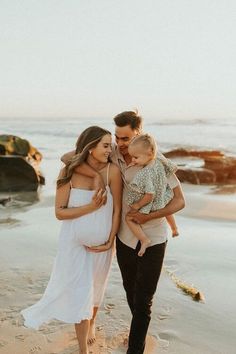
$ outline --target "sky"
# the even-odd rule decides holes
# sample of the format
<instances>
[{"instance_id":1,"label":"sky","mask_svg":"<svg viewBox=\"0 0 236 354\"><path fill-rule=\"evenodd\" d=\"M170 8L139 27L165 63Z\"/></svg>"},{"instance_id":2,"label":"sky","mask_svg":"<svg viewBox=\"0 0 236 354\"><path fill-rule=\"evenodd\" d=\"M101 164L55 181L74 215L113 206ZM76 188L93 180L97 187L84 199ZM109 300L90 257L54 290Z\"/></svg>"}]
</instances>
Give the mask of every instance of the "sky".
<instances>
[{"instance_id":1,"label":"sky","mask_svg":"<svg viewBox=\"0 0 236 354\"><path fill-rule=\"evenodd\" d=\"M1 45L0 68L0 118L11 117L110 117L122 111L137 108L144 117L163 119L236 119L236 0L230 0L98 0L0 0L0 33Z\"/></svg>"}]
</instances>

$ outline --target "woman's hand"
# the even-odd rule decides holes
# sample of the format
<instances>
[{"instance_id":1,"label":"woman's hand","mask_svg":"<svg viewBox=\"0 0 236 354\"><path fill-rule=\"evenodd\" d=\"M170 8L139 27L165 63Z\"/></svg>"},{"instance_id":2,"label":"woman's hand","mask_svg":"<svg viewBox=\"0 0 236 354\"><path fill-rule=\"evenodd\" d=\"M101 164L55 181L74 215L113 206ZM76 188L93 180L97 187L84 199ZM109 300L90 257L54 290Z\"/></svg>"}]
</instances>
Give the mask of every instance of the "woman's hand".
<instances>
[{"instance_id":1,"label":"woman's hand","mask_svg":"<svg viewBox=\"0 0 236 354\"><path fill-rule=\"evenodd\" d=\"M97 173L93 180L93 188L97 191L102 190L103 198L103 205L105 205L107 201L107 194L104 182L102 176L98 173Z\"/></svg>"},{"instance_id":2,"label":"woman's hand","mask_svg":"<svg viewBox=\"0 0 236 354\"><path fill-rule=\"evenodd\" d=\"M93 196L90 204L93 210L97 210L98 209L103 205L104 205L104 201L106 197L104 194L103 190L101 189L100 189L96 191L95 192Z\"/></svg>"},{"instance_id":3,"label":"woman's hand","mask_svg":"<svg viewBox=\"0 0 236 354\"><path fill-rule=\"evenodd\" d=\"M86 250L90 252L98 253L107 251L113 246L113 242L112 242L108 240L107 242L101 245L88 247L89 246L86 246Z\"/></svg>"}]
</instances>

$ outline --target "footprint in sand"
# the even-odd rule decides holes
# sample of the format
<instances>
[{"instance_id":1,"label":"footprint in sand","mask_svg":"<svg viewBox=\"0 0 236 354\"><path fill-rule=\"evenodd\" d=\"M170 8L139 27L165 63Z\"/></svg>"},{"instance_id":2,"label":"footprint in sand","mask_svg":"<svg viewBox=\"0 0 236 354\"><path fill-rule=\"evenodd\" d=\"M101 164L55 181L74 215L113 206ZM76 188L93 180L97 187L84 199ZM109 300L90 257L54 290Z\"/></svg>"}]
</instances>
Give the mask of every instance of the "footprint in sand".
<instances>
[{"instance_id":1,"label":"footprint in sand","mask_svg":"<svg viewBox=\"0 0 236 354\"><path fill-rule=\"evenodd\" d=\"M42 348L39 346L35 346L31 348L29 352L30 354L37 353L41 352Z\"/></svg>"},{"instance_id":2,"label":"footprint in sand","mask_svg":"<svg viewBox=\"0 0 236 354\"><path fill-rule=\"evenodd\" d=\"M26 280L28 284L33 284L34 283L32 278L30 277L32 276L27 275L23 275L23 279Z\"/></svg>"},{"instance_id":3,"label":"footprint in sand","mask_svg":"<svg viewBox=\"0 0 236 354\"><path fill-rule=\"evenodd\" d=\"M109 303L111 304L106 304L105 303L104 308L106 312L106 314L110 314L113 308L114 310L115 306L116 305Z\"/></svg>"},{"instance_id":4,"label":"footprint in sand","mask_svg":"<svg viewBox=\"0 0 236 354\"><path fill-rule=\"evenodd\" d=\"M104 307L106 309L110 310L116 307L115 306L115 305L111 303L107 303L109 304L105 304Z\"/></svg>"},{"instance_id":5,"label":"footprint in sand","mask_svg":"<svg viewBox=\"0 0 236 354\"><path fill-rule=\"evenodd\" d=\"M19 340L23 342L25 339L26 338L25 335L19 335L15 336L15 339Z\"/></svg>"},{"instance_id":6,"label":"footprint in sand","mask_svg":"<svg viewBox=\"0 0 236 354\"><path fill-rule=\"evenodd\" d=\"M47 327L45 327L39 330L39 332L40 332L46 335L48 334L55 333L58 329L57 327L49 326Z\"/></svg>"},{"instance_id":7,"label":"footprint in sand","mask_svg":"<svg viewBox=\"0 0 236 354\"><path fill-rule=\"evenodd\" d=\"M0 348L4 347L9 343L5 341L3 341L5 340L0 340Z\"/></svg>"},{"instance_id":8,"label":"footprint in sand","mask_svg":"<svg viewBox=\"0 0 236 354\"><path fill-rule=\"evenodd\" d=\"M96 326L96 331L102 331L104 326L102 325L98 325L100 326Z\"/></svg>"}]
</instances>

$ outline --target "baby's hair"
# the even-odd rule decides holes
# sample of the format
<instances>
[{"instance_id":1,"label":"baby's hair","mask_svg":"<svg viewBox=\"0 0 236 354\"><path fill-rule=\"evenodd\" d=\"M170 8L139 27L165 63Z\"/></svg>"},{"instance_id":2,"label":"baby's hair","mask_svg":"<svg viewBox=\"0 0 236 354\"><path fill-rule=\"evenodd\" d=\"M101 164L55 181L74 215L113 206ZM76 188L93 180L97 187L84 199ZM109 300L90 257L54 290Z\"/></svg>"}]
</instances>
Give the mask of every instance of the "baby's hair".
<instances>
[{"instance_id":1,"label":"baby's hair","mask_svg":"<svg viewBox=\"0 0 236 354\"><path fill-rule=\"evenodd\" d=\"M139 135L134 137L131 141L129 145L129 146L133 146L137 144L139 144L146 150L151 150L153 154L154 159L155 158L157 154L157 145L155 140L154 137L149 134L141 134Z\"/></svg>"}]
</instances>

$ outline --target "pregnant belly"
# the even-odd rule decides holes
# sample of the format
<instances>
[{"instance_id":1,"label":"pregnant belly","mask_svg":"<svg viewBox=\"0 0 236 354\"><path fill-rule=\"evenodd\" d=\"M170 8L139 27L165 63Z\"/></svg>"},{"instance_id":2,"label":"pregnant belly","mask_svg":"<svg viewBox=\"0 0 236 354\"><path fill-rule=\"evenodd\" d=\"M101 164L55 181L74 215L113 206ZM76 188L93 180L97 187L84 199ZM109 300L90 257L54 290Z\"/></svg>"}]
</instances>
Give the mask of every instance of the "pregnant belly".
<instances>
[{"instance_id":1,"label":"pregnant belly","mask_svg":"<svg viewBox=\"0 0 236 354\"><path fill-rule=\"evenodd\" d=\"M98 212L94 212L73 220L73 230L76 243L80 243L81 245L88 246L94 246L99 245L104 243L108 240L110 233L111 229L112 217L110 214Z\"/></svg>"}]
</instances>

